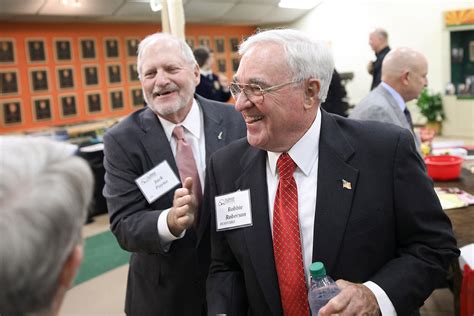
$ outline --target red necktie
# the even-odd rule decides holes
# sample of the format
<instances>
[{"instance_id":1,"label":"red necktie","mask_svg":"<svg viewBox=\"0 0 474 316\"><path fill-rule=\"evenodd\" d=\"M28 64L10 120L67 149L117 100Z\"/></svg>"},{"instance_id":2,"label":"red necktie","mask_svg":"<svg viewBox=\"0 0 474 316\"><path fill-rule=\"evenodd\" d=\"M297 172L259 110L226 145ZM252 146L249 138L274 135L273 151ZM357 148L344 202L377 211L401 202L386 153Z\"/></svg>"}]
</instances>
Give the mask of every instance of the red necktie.
<instances>
[{"instance_id":1,"label":"red necktie","mask_svg":"<svg viewBox=\"0 0 474 316\"><path fill-rule=\"evenodd\" d=\"M282 153L277 162L277 166L280 178L278 188L276 193L273 218L273 241L275 261L282 303L283 311L285 316L293 316L310 315L307 297L307 291L304 273L298 217L298 204L297 187L293 175L296 165L287 153Z\"/></svg>"},{"instance_id":2,"label":"red necktie","mask_svg":"<svg viewBox=\"0 0 474 316\"><path fill-rule=\"evenodd\" d=\"M191 146L188 144L184 138L184 128L181 126L175 126L172 135L176 138L177 142L176 153L176 161L182 183L184 183L184 181L187 177L191 177L193 180L193 192L198 200L198 204L200 204L202 197L202 192L199 175L196 165Z\"/></svg>"}]
</instances>

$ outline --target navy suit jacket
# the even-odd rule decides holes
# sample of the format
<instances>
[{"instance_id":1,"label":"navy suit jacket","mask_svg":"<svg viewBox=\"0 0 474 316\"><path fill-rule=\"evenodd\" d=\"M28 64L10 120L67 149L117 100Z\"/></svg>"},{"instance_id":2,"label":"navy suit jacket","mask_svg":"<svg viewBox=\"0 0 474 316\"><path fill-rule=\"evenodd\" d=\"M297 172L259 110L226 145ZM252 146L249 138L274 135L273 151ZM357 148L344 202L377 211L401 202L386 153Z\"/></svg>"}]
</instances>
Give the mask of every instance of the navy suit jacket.
<instances>
[{"instance_id":1,"label":"navy suit jacket","mask_svg":"<svg viewBox=\"0 0 474 316\"><path fill-rule=\"evenodd\" d=\"M217 75L213 74L210 76L213 78L209 78L200 74L200 84L196 88L196 94L208 99L218 101L226 102L230 99L231 95L230 91L224 91L218 79Z\"/></svg>"},{"instance_id":2,"label":"navy suit jacket","mask_svg":"<svg viewBox=\"0 0 474 316\"><path fill-rule=\"evenodd\" d=\"M179 174L172 151L159 119L148 107L133 113L107 132L104 138L104 166L106 170L104 193L107 201L112 231L123 249L132 252L128 277L125 312L129 315L198 315L205 311L205 284L210 258L209 229L206 212L201 209L203 218L197 228L188 229L183 238L173 241L169 250L165 252L161 247L157 230L157 220L162 211L172 206L174 190L171 190L151 204L148 203L135 183L135 179L166 160L177 175ZM195 96L202 110L204 121L205 144L207 163L210 154L234 140L245 136L246 131L242 116L232 106L208 100Z\"/></svg>"},{"instance_id":3,"label":"navy suit jacket","mask_svg":"<svg viewBox=\"0 0 474 316\"><path fill-rule=\"evenodd\" d=\"M343 279L359 283L371 280L384 290L400 315L407 315L417 310L435 287L440 285L445 278L447 268L451 260L459 254L449 220L442 210L425 170L423 162L416 152L412 136L408 130L391 125L351 120L322 111L322 124L320 137L317 197L314 226L313 261L323 261L329 274L335 279ZM224 312L228 315L282 315L278 282L274 261L272 238L269 216L266 177L266 151L251 147L245 139L234 143L214 154L207 168L206 207L211 210L211 265L207 283L209 316ZM236 191L250 189L253 226L224 231L216 232L214 197ZM351 183L351 189L343 188L342 179ZM229 166L229 159L236 159L235 163Z\"/></svg>"}]
</instances>

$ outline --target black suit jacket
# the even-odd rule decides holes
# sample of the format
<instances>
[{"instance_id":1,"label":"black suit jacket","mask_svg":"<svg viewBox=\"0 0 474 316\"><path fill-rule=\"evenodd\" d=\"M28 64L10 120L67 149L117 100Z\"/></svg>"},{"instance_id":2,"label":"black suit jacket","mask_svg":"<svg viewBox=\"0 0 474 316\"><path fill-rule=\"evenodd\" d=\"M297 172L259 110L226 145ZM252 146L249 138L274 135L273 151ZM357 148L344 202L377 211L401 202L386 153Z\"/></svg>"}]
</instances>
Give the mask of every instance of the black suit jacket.
<instances>
[{"instance_id":1,"label":"black suit jacket","mask_svg":"<svg viewBox=\"0 0 474 316\"><path fill-rule=\"evenodd\" d=\"M227 102L231 96L230 90L226 92L220 84L218 76L213 73L210 78L201 74L200 77L200 82L196 89L196 94L197 94L205 98L217 101Z\"/></svg>"},{"instance_id":2,"label":"black suit jacket","mask_svg":"<svg viewBox=\"0 0 474 316\"><path fill-rule=\"evenodd\" d=\"M415 311L443 280L449 263L458 253L449 220L443 212L414 145L413 138L409 131L395 126L373 122L354 121L322 111L322 124L320 137L317 197L314 226L313 261L323 261L329 274L335 279L344 279L359 283L371 280L384 290L400 315L406 315ZM282 315L279 290L273 255L272 236L269 217L266 177L266 152L252 147L243 139L214 154L207 168L208 185L206 189L206 202L211 211L211 265L207 283L209 316L224 312L228 315ZM220 232L216 232L214 196L250 188L253 226ZM345 189L342 185L343 179L351 183L351 189ZM229 166L227 160L238 157L235 163Z\"/></svg>"},{"instance_id":3,"label":"black suit jacket","mask_svg":"<svg viewBox=\"0 0 474 316\"><path fill-rule=\"evenodd\" d=\"M132 252L128 277L125 312L129 315L198 315L205 310L205 285L210 257L208 220L201 220L198 229L188 229L184 237L173 242L168 252L164 251L160 245L157 229L157 220L162 211L172 206L174 190L168 192L150 205L146 200L135 183L135 179L166 159L174 172L179 175L172 151L159 119L148 107L135 112L107 132L104 138L104 166L106 170L104 193L107 201L112 231L123 249ZM207 161L211 153L234 140L245 136L245 125L240 114L231 106L203 99L197 96L197 100L203 112L206 153Z\"/></svg>"}]
</instances>

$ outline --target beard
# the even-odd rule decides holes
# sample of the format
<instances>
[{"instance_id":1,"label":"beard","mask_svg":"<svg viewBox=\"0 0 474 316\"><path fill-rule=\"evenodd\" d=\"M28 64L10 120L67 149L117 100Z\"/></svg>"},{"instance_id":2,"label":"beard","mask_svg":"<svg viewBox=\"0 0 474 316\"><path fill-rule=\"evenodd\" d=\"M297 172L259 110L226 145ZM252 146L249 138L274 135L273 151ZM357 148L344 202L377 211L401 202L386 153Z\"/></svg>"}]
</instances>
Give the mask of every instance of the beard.
<instances>
[{"instance_id":1,"label":"beard","mask_svg":"<svg viewBox=\"0 0 474 316\"><path fill-rule=\"evenodd\" d=\"M175 85L171 85L165 89L157 90L155 89L151 94L146 92L142 86L142 88L144 99L148 107L155 113L161 116L165 116L170 115L176 113L187 106L190 101L193 97L194 92L190 94L190 98L186 98L179 94L180 89ZM164 102L155 101L154 98L155 94L160 93L167 92L171 92L177 92L177 100L172 100Z\"/></svg>"}]
</instances>

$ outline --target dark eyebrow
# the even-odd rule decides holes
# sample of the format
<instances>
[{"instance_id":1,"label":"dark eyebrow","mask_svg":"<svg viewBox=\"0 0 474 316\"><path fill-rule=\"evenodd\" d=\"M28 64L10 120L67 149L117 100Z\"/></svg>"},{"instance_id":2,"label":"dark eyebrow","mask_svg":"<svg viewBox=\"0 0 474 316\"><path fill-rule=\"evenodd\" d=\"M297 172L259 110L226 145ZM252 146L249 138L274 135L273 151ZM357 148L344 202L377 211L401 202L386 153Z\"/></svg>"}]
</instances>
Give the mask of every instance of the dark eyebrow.
<instances>
[{"instance_id":1,"label":"dark eyebrow","mask_svg":"<svg viewBox=\"0 0 474 316\"><path fill-rule=\"evenodd\" d=\"M247 84L265 85L268 85L265 81L259 78L252 78L250 79L249 79ZM237 83L239 83L238 77L233 75L232 82Z\"/></svg>"}]
</instances>

